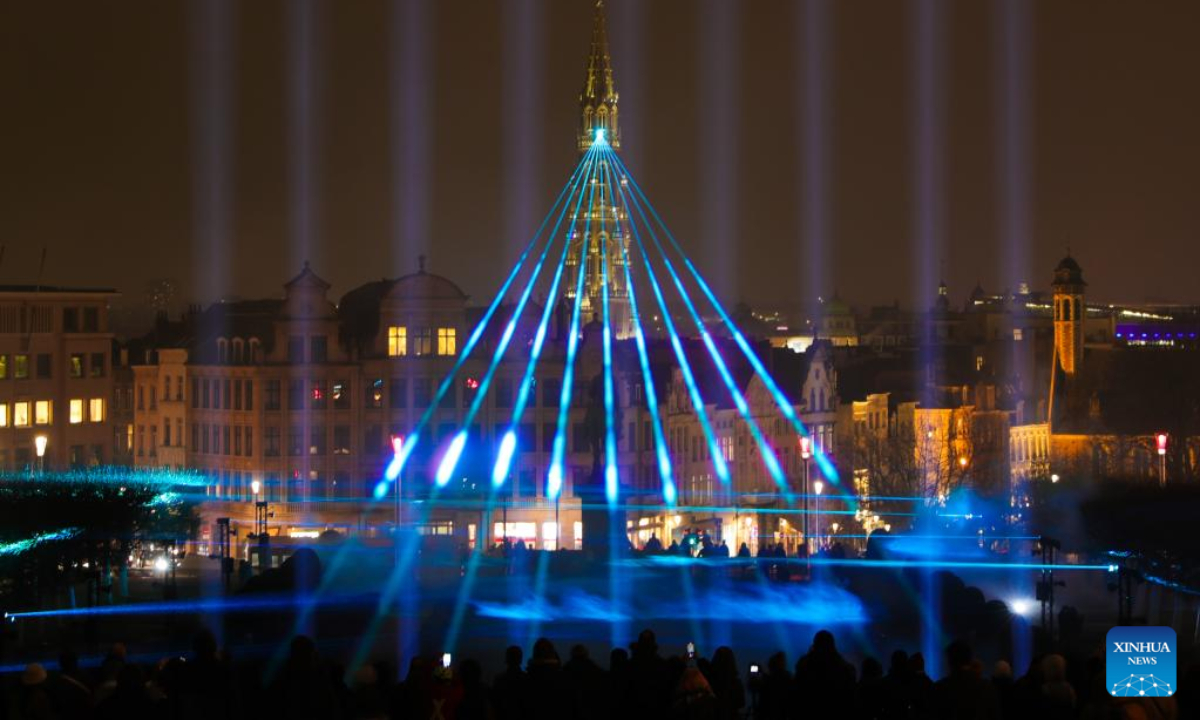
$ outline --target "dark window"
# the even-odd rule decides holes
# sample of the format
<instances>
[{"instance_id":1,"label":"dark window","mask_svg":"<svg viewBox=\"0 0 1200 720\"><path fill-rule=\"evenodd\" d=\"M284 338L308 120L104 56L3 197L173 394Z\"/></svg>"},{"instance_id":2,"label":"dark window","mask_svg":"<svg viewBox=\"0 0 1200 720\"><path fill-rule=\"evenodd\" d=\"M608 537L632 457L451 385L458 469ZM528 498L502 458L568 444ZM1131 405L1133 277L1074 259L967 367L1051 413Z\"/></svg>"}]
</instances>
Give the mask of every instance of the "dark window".
<instances>
[{"instance_id":1,"label":"dark window","mask_svg":"<svg viewBox=\"0 0 1200 720\"><path fill-rule=\"evenodd\" d=\"M544 423L542 431L542 448L543 452L550 453L553 449L553 444L556 431L556 423Z\"/></svg>"},{"instance_id":2,"label":"dark window","mask_svg":"<svg viewBox=\"0 0 1200 720\"><path fill-rule=\"evenodd\" d=\"M554 408L558 407L560 403L561 387L561 380L554 378L548 378L542 382L542 406L548 408Z\"/></svg>"},{"instance_id":3,"label":"dark window","mask_svg":"<svg viewBox=\"0 0 1200 720\"><path fill-rule=\"evenodd\" d=\"M63 332L70 333L78 332L79 328L79 312L77 308L63 308Z\"/></svg>"},{"instance_id":4,"label":"dark window","mask_svg":"<svg viewBox=\"0 0 1200 720\"><path fill-rule=\"evenodd\" d=\"M220 379L215 378L211 380L212 404L212 409L221 409L221 389L222 383Z\"/></svg>"},{"instance_id":5,"label":"dark window","mask_svg":"<svg viewBox=\"0 0 1200 720\"><path fill-rule=\"evenodd\" d=\"M577 453L590 451L590 446L587 431L587 426L583 423L574 423L572 427L572 439L573 451Z\"/></svg>"},{"instance_id":6,"label":"dark window","mask_svg":"<svg viewBox=\"0 0 1200 720\"><path fill-rule=\"evenodd\" d=\"M288 362L292 364L302 364L304 361L304 338L301 336L289 336L288 341Z\"/></svg>"},{"instance_id":7,"label":"dark window","mask_svg":"<svg viewBox=\"0 0 1200 720\"><path fill-rule=\"evenodd\" d=\"M199 438L198 434L199 430L199 426L193 423L191 426L191 447L193 451L199 451Z\"/></svg>"},{"instance_id":8,"label":"dark window","mask_svg":"<svg viewBox=\"0 0 1200 720\"><path fill-rule=\"evenodd\" d=\"M349 455L351 451L350 447L351 443L351 437L350 426L346 425L336 425L333 430L333 453L336 455Z\"/></svg>"},{"instance_id":9,"label":"dark window","mask_svg":"<svg viewBox=\"0 0 1200 720\"><path fill-rule=\"evenodd\" d=\"M323 425L313 425L310 430L309 455L322 456L326 454L326 445L325 430Z\"/></svg>"},{"instance_id":10,"label":"dark window","mask_svg":"<svg viewBox=\"0 0 1200 720\"><path fill-rule=\"evenodd\" d=\"M304 409L305 405L305 384L303 380L297 379L290 379L288 385L288 390L289 394L288 403L288 409L291 411L298 411Z\"/></svg>"},{"instance_id":11,"label":"dark window","mask_svg":"<svg viewBox=\"0 0 1200 720\"><path fill-rule=\"evenodd\" d=\"M264 428L264 455L268 457L278 457L280 453L280 428L276 426L268 426Z\"/></svg>"},{"instance_id":12,"label":"dark window","mask_svg":"<svg viewBox=\"0 0 1200 720\"><path fill-rule=\"evenodd\" d=\"M351 391L349 382L344 380L335 380L332 385L331 391L334 408L340 410L346 410L351 408L351 402L350 393Z\"/></svg>"},{"instance_id":13,"label":"dark window","mask_svg":"<svg viewBox=\"0 0 1200 720\"><path fill-rule=\"evenodd\" d=\"M231 379L224 379L224 409L228 410L231 406Z\"/></svg>"},{"instance_id":14,"label":"dark window","mask_svg":"<svg viewBox=\"0 0 1200 720\"><path fill-rule=\"evenodd\" d=\"M245 403L244 401L245 410L250 411L254 410L253 380L247 379L244 384Z\"/></svg>"},{"instance_id":15,"label":"dark window","mask_svg":"<svg viewBox=\"0 0 1200 720\"><path fill-rule=\"evenodd\" d=\"M301 426L291 426L289 429L289 449L288 454L291 456L298 456L302 454L303 444L303 432Z\"/></svg>"},{"instance_id":16,"label":"dark window","mask_svg":"<svg viewBox=\"0 0 1200 720\"><path fill-rule=\"evenodd\" d=\"M234 400L233 404L235 410L242 410L242 394L243 386L241 378L234 381Z\"/></svg>"},{"instance_id":17,"label":"dark window","mask_svg":"<svg viewBox=\"0 0 1200 720\"><path fill-rule=\"evenodd\" d=\"M536 496L536 470L532 469L521 469L518 475L518 492L519 496L525 498Z\"/></svg>"},{"instance_id":18,"label":"dark window","mask_svg":"<svg viewBox=\"0 0 1200 720\"><path fill-rule=\"evenodd\" d=\"M200 429L201 438L201 445L200 450L204 453L209 453L210 449L210 442L208 430L206 425L202 425Z\"/></svg>"},{"instance_id":19,"label":"dark window","mask_svg":"<svg viewBox=\"0 0 1200 720\"><path fill-rule=\"evenodd\" d=\"M253 457L253 428L247 425L244 429L244 453L246 457Z\"/></svg>"},{"instance_id":20,"label":"dark window","mask_svg":"<svg viewBox=\"0 0 1200 720\"><path fill-rule=\"evenodd\" d=\"M495 407L500 408L512 408L513 404L513 382L511 378L501 377L496 379L495 402Z\"/></svg>"},{"instance_id":21,"label":"dark window","mask_svg":"<svg viewBox=\"0 0 1200 720\"><path fill-rule=\"evenodd\" d=\"M92 307L87 307L83 309L83 332L99 332L99 321L98 323L99 313L98 308Z\"/></svg>"},{"instance_id":22,"label":"dark window","mask_svg":"<svg viewBox=\"0 0 1200 720\"><path fill-rule=\"evenodd\" d=\"M237 456L242 456L242 430L241 426L235 426L233 429L233 454Z\"/></svg>"},{"instance_id":23,"label":"dark window","mask_svg":"<svg viewBox=\"0 0 1200 720\"><path fill-rule=\"evenodd\" d=\"M276 379L266 380L264 391L264 404L265 410L272 411L278 411L281 406L281 393L280 380Z\"/></svg>"},{"instance_id":24,"label":"dark window","mask_svg":"<svg viewBox=\"0 0 1200 720\"><path fill-rule=\"evenodd\" d=\"M413 383L413 407L419 410L424 410L431 404L432 384L431 380L424 378L419 379L415 379Z\"/></svg>"},{"instance_id":25,"label":"dark window","mask_svg":"<svg viewBox=\"0 0 1200 720\"><path fill-rule=\"evenodd\" d=\"M331 491L332 495L345 497L350 495L353 491L350 487L350 476L348 472L344 471L334 471Z\"/></svg>"},{"instance_id":26,"label":"dark window","mask_svg":"<svg viewBox=\"0 0 1200 720\"><path fill-rule=\"evenodd\" d=\"M452 383L447 386L446 391L441 400L438 406L444 409L452 409L457 405L456 390L456 385Z\"/></svg>"},{"instance_id":27,"label":"dark window","mask_svg":"<svg viewBox=\"0 0 1200 720\"><path fill-rule=\"evenodd\" d=\"M36 369L37 377L43 379L52 377L51 364L51 354L42 353L36 355Z\"/></svg>"},{"instance_id":28,"label":"dark window","mask_svg":"<svg viewBox=\"0 0 1200 720\"><path fill-rule=\"evenodd\" d=\"M369 425L364 432L364 453L369 455L380 452L383 448L382 429L381 425Z\"/></svg>"},{"instance_id":29,"label":"dark window","mask_svg":"<svg viewBox=\"0 0 1200 720\"><path fill-rule=\"evenodd\" d=\"M391 408L403 408L407 407L407 381L403 378L392 378L389 397L389 403Z\"/></svg>"},{"instance_id":30,"label":"dark window","mask_svg":"<svg viewBox=\"0 0 1200 720\"><path fill-rule=\"evenodd\" d=\"M105 373L106 358L104 353L92 353L90 357L89 370L90 377L103 377Z\"/></svg>"},{"instance_id":31,"label":"dark window","mask_svg":"<svg viewBox=\"0 0 1200 720\"><path fill-rule=\"evenodd\" d=\"M325 363L327 360L327 353L328 345L326 336L321 335L311 337L310 354L310 362L315 363Z\"/></svg>"},{"instance_id":32,"label":"dark window","mask_svg":"<svg viewBox=\"0 0 1200 720\"><path fill-rule=\"evenodd\" d=\"M223 445L223 455L230 455L230 427L226 425L222 427Z\"/></svg>"},{"instance_id":33,"label":"dark window","mask_svg":"<svg viewBox=\"0 0 1200 720\"><path fill-rule=\"evenodd\" d=\"M524 423L519 426L518 433L518 447L520 452L531 452L535 450L537 446L536 441L536 426L532 423Z\"/></svg>"}]
</instances>

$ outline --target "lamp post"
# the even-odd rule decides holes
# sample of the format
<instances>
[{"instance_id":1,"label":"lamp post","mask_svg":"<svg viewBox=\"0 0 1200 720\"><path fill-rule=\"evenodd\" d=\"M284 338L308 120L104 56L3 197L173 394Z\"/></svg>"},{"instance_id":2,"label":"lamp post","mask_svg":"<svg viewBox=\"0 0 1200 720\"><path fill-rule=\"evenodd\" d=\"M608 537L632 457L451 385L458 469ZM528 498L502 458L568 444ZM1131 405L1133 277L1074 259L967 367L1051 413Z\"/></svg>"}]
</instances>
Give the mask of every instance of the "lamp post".
<instances>
[{"instance_id":1,"label":"lamp post","mask_svg":"<svg viewBox=\"0 0 1200 720\"><path fill-rule=\"evenodd\" d=\"M48 437L43 434L39 434L34 439L35 450L38 461L38 475L44 475L45 467L45 457L48 441Z\"/></svg>"},{"instance_id":2,"label":"lamp post","mask_svg":"<svg viewBox=\"0 0 1200 720\"><path fill-rule=\"evenodd\" d=\"M820 507L821 497L823 492L824 484L822 481L818 480L813 483L813 488L816 495L816 521L818 537L817 538L818 542L817 543L819 547L821 543L821 530Z\"/></svg>"},{"instance_id":3,"label":"lamp post","mask_svg":"<svg viewBox=\"0 0 1200 720\"><path fill-rule=\"evenodd\" d=\"M802 461L804 476L803 510L802 529L806 548L807 550L810 542L809 527L809 511L811 438L802 436L800 440L801 457ZM805 555L811 555L810 549Z\"/></svg>"},{"instance_id":4,"label":"lamp post","mask_svg":"<svg viewBox=\"0 0 1200 720\"><path fill-rule=\"evenodd\" d=\"M1159 457L1160 471L1160 487L1165 487L1166 483L1166 458L1168 439L1168 434L1159 432L1156 436L1157 453Z\"/></svg>"}]
</instances>

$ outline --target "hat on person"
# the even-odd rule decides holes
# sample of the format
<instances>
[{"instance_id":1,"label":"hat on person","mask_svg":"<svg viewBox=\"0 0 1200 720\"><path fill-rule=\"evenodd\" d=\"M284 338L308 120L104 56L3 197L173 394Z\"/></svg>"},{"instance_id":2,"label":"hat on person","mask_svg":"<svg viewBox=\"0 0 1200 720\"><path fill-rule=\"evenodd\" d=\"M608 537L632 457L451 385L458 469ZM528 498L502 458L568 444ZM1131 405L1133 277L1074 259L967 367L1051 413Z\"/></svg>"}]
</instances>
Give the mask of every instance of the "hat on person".
<instances>
[{"instance_id":1,"label":"hat on person","mask_svg":"<svg viewBox=\"0 0 1200 720\"><path fill-rule=\"evenodd\" d=\"M34 662L27 665L20 677L21 685L30 686L41 684L47 680L47 673L42 664Z\"/></svg>"}]
</instances>

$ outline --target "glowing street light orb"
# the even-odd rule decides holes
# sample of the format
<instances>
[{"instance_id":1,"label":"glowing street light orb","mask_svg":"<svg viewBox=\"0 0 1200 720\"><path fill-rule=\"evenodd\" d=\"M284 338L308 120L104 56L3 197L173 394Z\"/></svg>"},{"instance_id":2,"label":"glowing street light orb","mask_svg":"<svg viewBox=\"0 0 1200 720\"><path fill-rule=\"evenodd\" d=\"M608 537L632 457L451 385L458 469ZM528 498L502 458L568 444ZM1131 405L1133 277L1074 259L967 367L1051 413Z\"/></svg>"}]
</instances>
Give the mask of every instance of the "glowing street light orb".
<instances>
[{"instance_id":1,"label":"glowing street light orb","mask_svg":"<svg viewBox=\"0 0 1200 720\"><path fill-rule=\"evenodd\" d=\"M164 556L159 556L154 562L154 567L156 571L165 573L169 568L170 566L169 560Z\"/></svg>"},{"instance_id":2,"label":"glowing street light orb","mask_svg":"<svg viewBox=\"0 0 1200 720\"><path fill-rule=\"evenodd\" d=\"M1058 474L1055 473L1050 476L1051 484L1055 484L1059 482L1061 478Z\"/></svg>"},{"instance_id":3,"label":"glowing street light orb","mask_svg":"<svg viewBox=\"0 0 1200 720\"><path fill-rule=\"evenodd\" d=\"M259 480L252 480L251 486L252 494L256 496L260 493L261 489L261 484Z\"/></svg>"},{"instance_id":4,"label":"glowing street light orb","mask_svg":"<svg viewBox=\"0 0 1200 720\"><path fill-rule=\"evenodd\" d=\"M1034 606L1033 602L1024 598L1019 598L1009 601L1009 608L1011 613L1023 617L1027 617L1032 613Z\"/></svg>"},{"instance_id":5,"label":"glowing street light orb","mask_svg":"<svg viewBox=\"0 0 1200 720\"><path fill-rule=\"evenodd\" d=\"M818 480L813 483L813 488L816 495L820 495L823 493L824 485L823 481Z\"/></svg>"},{"instance_id":6,"label":"glowing street light orb","mask_svg":"<svg viewBox=\"0 0 1200 720\"><path fill-rule=\"evenodd\" d=\"M48 442L48 437L45 435L37 435L34 439L35 449L37 457L40 458L44 457Z\"/></svg>"},{"instance_id":7,"label":"glowing street light orb","mask_svg":"<svg viewBox=\"0 0 1200 720\"><path fill-rule=\"evenodd\" d=\"M800 439L801 455L802 459L807 460L811 458L811 438L802 436Z\"/></svg>"}]
</instances>

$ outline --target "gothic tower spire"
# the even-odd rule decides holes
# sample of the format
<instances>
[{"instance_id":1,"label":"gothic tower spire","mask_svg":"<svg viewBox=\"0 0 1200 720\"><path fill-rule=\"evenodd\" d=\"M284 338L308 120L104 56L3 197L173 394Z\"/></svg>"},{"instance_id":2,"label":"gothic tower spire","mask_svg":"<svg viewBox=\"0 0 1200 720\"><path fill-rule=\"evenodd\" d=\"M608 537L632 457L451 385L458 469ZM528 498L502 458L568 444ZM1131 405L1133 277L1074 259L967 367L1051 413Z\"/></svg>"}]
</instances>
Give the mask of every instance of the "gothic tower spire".
<instances>
[{"instance_id":1,"label":"gothic tower spire","mask_svg":"<svg viewBox=\"0 0 1200 720\"><path fill-rule=\"evenodd\" d=\"M594 13L592 35L584 84L580 94L581 121L578 134L578 148L581 154L588 150L595 139L598 130L603 130L605 139L614 150L620 150L620 135L618 121L618 95L614 81L608 44L606 16L603 0L597 0Z\"/></svg>"}]
</instances>

